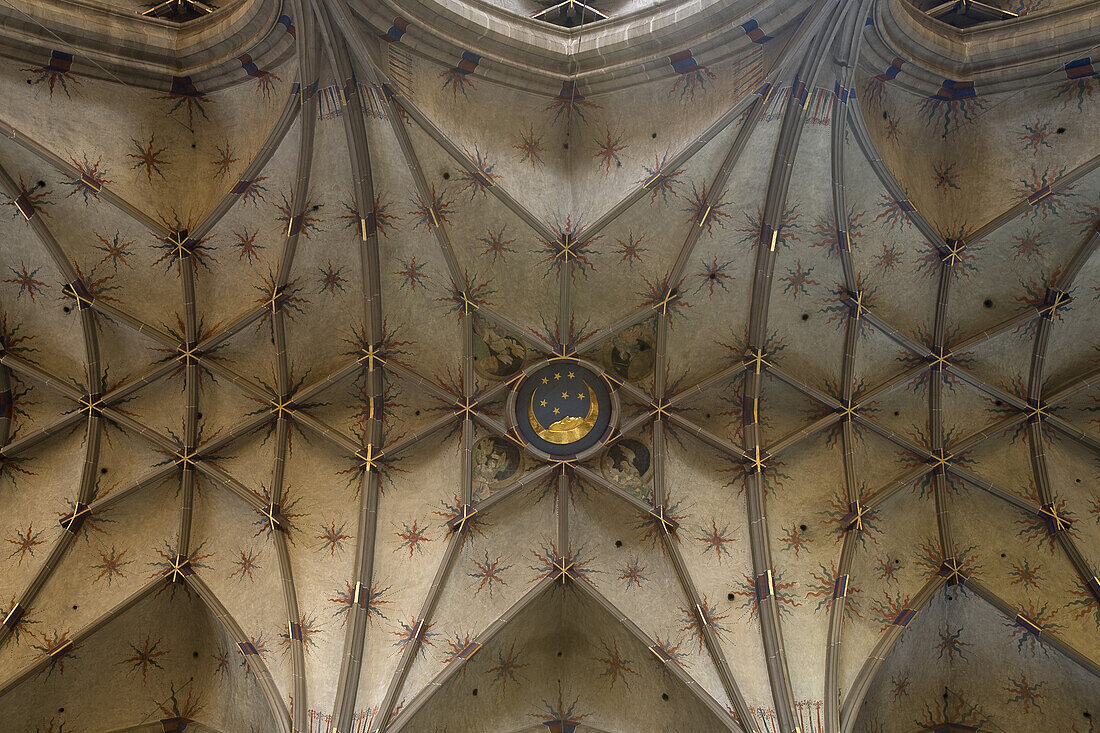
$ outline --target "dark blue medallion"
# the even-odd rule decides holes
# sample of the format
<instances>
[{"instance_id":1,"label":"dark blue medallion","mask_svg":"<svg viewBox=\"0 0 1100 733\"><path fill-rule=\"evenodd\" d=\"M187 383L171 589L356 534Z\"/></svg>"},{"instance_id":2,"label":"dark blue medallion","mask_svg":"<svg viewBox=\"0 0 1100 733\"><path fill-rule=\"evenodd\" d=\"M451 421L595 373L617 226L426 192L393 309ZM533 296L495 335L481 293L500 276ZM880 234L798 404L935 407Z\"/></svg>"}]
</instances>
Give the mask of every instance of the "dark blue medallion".
<instances>
[{"instance_id":1,"label":"dark blue medallion","mask_svg":"<svg viewBox=\"0 0 1100 733\"><path fill-rule=\"evenodd\" d=\"M588 449L605 439L610 432L612 416L612 400L605 377L573 359L561 359L548 362L527 373L519 384L513 405L515 425L521 436L531 447L552 456L574 456Z\"/></svg>"}]
</instances>

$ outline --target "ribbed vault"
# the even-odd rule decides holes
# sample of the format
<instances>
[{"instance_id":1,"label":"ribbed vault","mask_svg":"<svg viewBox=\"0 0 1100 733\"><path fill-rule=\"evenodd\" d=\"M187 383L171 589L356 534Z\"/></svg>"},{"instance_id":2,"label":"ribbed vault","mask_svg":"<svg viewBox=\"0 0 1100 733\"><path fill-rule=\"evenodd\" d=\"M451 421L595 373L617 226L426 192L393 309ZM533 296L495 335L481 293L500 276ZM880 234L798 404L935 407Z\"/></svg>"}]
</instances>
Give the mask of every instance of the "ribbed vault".
<instances>
[{"instance_id":1,"label":"ribbed vault","mask_svg":"<svg viewBox=\"0 0 1100 733\"><path fill-rule=\"evenodd\" d=\"M477 51L438 58L454 41L374 3L290 1L254 48L270 68L241 57L154 90L81 72L81 58L4 65L0 189L11 215L0 218L0 534L8 551L0 554L0 697L10 730L137 730L185 722L202 730L360 731L589 730L906 731L954 725L986 730L1092 730L1100 684L1097 311L1100 180L1095 72L1087 55L1043 49L989 88L911 63L881 2L777 2L724 8L738 18L693 48L661 44L629 74L590 68L546 92L546 75ZM506 405L523 369L546 359L583 360L607 371L618 401L617 428L593 456L544 460L519 445ZM1060 16L1036 11L1020 22L1050 25Z\"/></svg>"}]
</instances>

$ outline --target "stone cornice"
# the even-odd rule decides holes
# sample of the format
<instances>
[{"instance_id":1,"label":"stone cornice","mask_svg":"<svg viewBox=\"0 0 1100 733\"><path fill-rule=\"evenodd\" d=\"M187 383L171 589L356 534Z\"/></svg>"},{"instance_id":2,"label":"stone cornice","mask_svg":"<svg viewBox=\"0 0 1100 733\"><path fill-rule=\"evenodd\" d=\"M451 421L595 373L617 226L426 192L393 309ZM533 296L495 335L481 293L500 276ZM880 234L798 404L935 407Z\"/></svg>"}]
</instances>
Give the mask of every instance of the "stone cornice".
<instances>
[{"instance_id":1,"label":"stone cornice","mask_svg":"<svg viewBox=\"0 0 1100 733\"><path fill-rule=\"evenodd\" d=\"M370 29L368 35L384 34L398 16L408 21L408 29L399 43L416 54L443 65L454 65L465 50L482 56L478 75L509 86L556 94L564 80L575 80L589 94L626 87L667 73L668 55L690 47L697 58L706 54L709 63L744 52L754 44L737 25L754 19L768 35L777 36L789 28L812 5L807 2L770 2L766 0L692 0L651 7L571 31L519 16L477 0L383 0L372 3L347 3L354 16Z\"/></svg>"},{"instance_id":2,"label":"stone cornice","mask_svg":"<svg viewBox=\"0 0 1100 733\"><path fill-rule=\"evenodd\" d=\"M17 6L0 5L0 53L21 63L41 64L49 60L51 49L73 53L81 75L102 78L116 78L128 84L162 90L169 87L173 76L190 76L203 91L210 91L240 80L241 70L240 55L249 54L260 68L278 65L293 52L293 40L277 19L291 11L286 0L236 0L206 17L181 25L163 19L142 17L136 12L90 4L79 0L26 0Z\"/></svg>"},{"instance_id":3,"label":"stone cornice","mask_svg":"<svg viewBox=\"0 0 1100 733\"><path fill-rule=\"evenodd\" d=\"M880 0L873 8L873 27L868 27L863 63L878 73L886 69L897 56L906 62L894 82L917 93L927 94L930 87L937 87L945 79L973 81L982 92L1009 91L1065 78L1062 68L1068 61L1086 55L1100 35L1100 15L1097 2L1087 2L966 29L958 29L929 17L906 0Z\"/></svg>"}]
</instances>

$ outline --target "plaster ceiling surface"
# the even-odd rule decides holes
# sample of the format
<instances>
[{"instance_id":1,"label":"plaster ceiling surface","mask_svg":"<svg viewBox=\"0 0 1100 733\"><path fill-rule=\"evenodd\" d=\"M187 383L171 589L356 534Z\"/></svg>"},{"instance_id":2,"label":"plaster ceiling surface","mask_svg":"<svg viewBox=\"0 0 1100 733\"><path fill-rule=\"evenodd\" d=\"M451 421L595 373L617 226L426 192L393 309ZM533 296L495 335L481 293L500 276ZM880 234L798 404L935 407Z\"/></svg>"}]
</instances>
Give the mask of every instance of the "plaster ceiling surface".
<instances>
[{"instance_id":1,"label":"plaster ceiling surface","mask_svg":"<svg viewBox=\"0 0 1100 733\"><path fill-rule=\"evenodd\" d=\"M372 27L363 20L390 11L331 0L283 6L294 57L268 69L237 60L239 84L148 89L34 59L1 66L0 165L0 725L4 731L625 731L884 732L946 730L1095 732L1100 710L1100 441L1097 320L1100 291L1098 80L1087 57L1050 50L1044 74L993 93L956 78L933 85L903 54L883 69L872 2L752 5L752 10L800 20L776 30L742 17L705 51L669 46L662 63L623 89L563 81L560 93L524 88L488 57L440 59L416 52L418 27ZM581 367L596 378L601 409L613 404L612 427L593 450L549 456L524 445L524 374L541 377Z\"/></svg>"}]
</instances>

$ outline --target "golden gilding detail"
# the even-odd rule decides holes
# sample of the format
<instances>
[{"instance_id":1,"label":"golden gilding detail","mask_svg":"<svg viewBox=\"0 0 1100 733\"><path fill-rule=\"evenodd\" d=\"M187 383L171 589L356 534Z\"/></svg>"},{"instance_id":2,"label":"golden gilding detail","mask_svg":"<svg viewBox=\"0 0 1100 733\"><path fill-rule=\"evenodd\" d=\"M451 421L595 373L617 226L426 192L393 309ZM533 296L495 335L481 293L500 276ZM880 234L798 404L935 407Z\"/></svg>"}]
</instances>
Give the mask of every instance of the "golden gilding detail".
<instances>
[{"instance_id":1,"label":"golden gilding detail","mask_svg":"<svg viewBox=\"0 0 1100 733\"><path fill-rule=\"evenodd\" d=\"M529 422L531 427L540 438L556 445L563 445L575 442L586 436L594 427L598 417L599 409L597 398L590 385L584 382L588 390L589 406L588 412L584 417L574 416L567 416L552 423L547 427L543 427L534 412L534 402L535 394L533 390L529 406Z\"/></svg>"}]
</instances>

